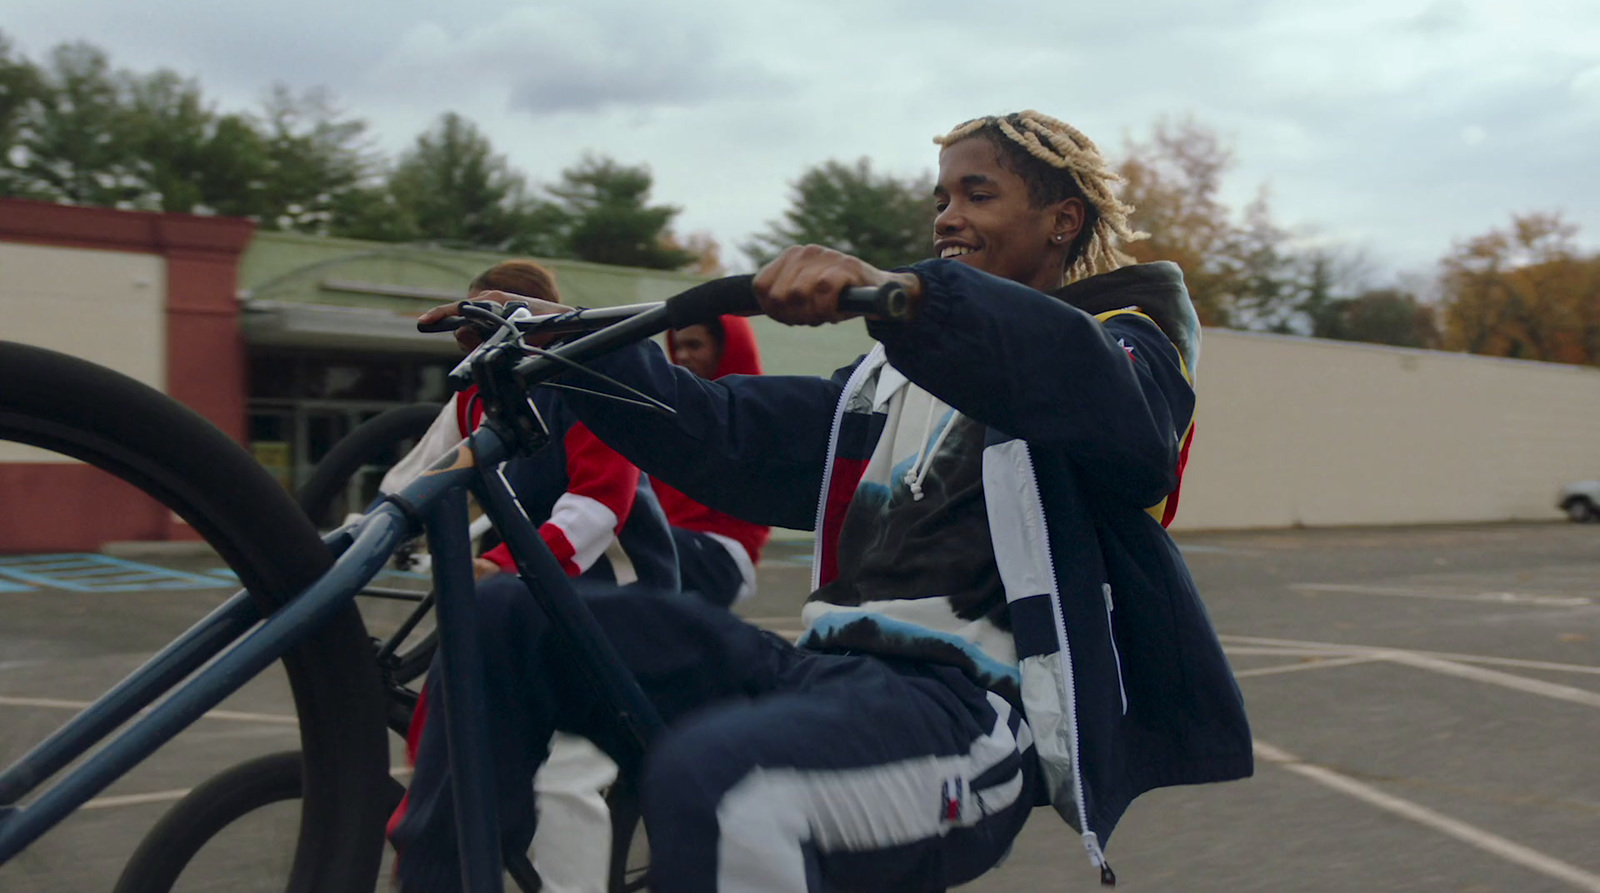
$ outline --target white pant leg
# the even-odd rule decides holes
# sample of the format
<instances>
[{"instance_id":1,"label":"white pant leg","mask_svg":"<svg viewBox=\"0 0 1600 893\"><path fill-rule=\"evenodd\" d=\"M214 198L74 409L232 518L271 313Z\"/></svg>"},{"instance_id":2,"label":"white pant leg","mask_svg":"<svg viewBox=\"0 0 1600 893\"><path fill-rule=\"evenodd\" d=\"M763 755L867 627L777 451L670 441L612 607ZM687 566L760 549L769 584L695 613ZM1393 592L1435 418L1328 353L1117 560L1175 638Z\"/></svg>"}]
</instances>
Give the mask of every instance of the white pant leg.
<instances>
[{"instance_id":1,"label":"white pant leg","mask_svg":"<svg viewBox=\"0 0 1600 893\"><path fill-rule=\"evenodd\" d=\"M617 779L617 766L588 740L558 732L553 738L549 757L533 779L537 796L538 822L532 846L532 861L543 882L545 893L606 893L611 845L611 828L609 812L601 791Z\"/></svg>"}]
</instances>

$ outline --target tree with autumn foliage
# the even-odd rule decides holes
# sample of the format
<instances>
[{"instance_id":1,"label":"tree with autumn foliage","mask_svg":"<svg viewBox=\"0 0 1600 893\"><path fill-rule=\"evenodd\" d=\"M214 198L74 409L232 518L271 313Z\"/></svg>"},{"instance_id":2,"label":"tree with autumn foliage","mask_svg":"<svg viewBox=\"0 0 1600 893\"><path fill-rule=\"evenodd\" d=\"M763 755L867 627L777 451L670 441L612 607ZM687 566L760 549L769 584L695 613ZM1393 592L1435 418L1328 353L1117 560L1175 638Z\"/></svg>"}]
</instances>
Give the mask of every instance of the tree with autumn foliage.
<instances>
[{"instance_id":1,"label":"tree with autumn foliage","mask_svg":"<svg viewBox=\"0 0 1600 893\"><path fill-rule=\"evenodd\" d=\"M1238 212L1221 198L1225 178L1234 166L1234 151L1218 133L1191 118L1158 120L1147 140L1130 140L1118 172L1125 178L1121 198L1135 207L1129 225L1151 236L1121 247L1140 262L1167 260L1180 265L1202 324L1414 347L1437 346L1438 340L1432 309L1405 291L1369 287L1366 272L1370 266L1361 258L1333 249L1298 245L1295 234L1274 219L1266 186Z\"/></svg>"},{"instance_id":2,"label":"tree with autumn foliage","mask_svg":"<svg viewBox=\"0 0 1600 893\"><path fill-rule=\"evenodd\" d=\"M1254 198L1238 213L1221 198L1224 180L1236 163L1232 147L1215 131L1192 118L1160 119L1147 139L1128 141L1119 172L1125 179L1121 198L1135 207L1129 225L1151 237L1121 247L1139 262L1168 260L1181 267L1202 324L1287 333L1309 333L1311 324L1307 310L1309 258L1295 251L1291 233L1273 219L1267 188L1263 184Z\"/></svg>"},{"instance_id":3,"label":"tree with autumn foliage","mask_svg":"<svg viewBox=\"0 0 1600 893\"><path fill-rule=\"evenodd\" d=\"M703 231L692 232L681 238L669 230L660 237L663 246L669 250L687 252L694 259L682 270L704 276L719 277L728 275L727 270L721 259L721 246L709 232Z\"/></svg>"},{"instance_id":4,"label":"tree with autumn foliage","mask_svg":"<svg viewBox=\"0 0 1600 893\"><path fill-rule=\"evenodd\" d=\"M1188 118L1175 123L1164 119L1156 124L1149 140L1128 140L1119 172L1125 180L1120 198L1135 207L1129 223L1134 230L1149 233L1149 238L1120 247L1140 263L1167 259L1183 269L1190 294L1203 325L1229 325L1233 318L1231 274L1221 257L1237 239L1231 211L1219 198L1224 177L1233 164L1233 153L1217 133Z\"/></svg>"},{"instance_id":5,"label":"tree with autumn foliage","mask_svg":"<svg viewBox=\"0 0 1600 893\"><path fill-rule=\"evenodd\" d=\"M1574 364L1600 365L1600 255L1580 253L1575 241L1578 228L1556 213L1514 215L1510 226L1463 241L1443 260L1440 280L1442 324L1445 348L1480 354Z\"/></svg>"}]
</instances>

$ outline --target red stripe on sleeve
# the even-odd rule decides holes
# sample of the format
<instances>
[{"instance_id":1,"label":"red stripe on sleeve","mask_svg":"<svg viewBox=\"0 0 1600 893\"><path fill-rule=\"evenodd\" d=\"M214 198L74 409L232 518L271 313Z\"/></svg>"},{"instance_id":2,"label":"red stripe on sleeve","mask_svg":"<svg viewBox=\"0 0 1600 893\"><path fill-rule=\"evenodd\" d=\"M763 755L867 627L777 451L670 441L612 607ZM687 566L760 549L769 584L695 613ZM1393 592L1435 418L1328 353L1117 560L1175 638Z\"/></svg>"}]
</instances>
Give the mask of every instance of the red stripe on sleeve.
<instances>
[{"instance_id":1,"label":"red stripe on sleeve","mask_svg":"<svg viewBox=\"0 0 1600 893\"><path fill-rule=\"evenodd\" d=\"M501 544L483 553L481 557L494 563L507 573L516 573L515 563L510 554L508 544L502 543Z\"/></svg>"},{"instance_id":2,"label":"red stripe on sleeve","mask_svg":"<svg viewBox=\"0 0 1600 893\"><path fill-rule=\"evenodd\" d=\"M574 423L564 435L568 481L567 492L587 497L601 503L616 516L616 526L612 533L619 531L629 516L636 496L640 474L637 468L600 440L583 423Z\"/></svg>"},{"instance_id":3,"label":"red stripe on sleeve","mask_svg":"<svg viewBox=\"0 0 1600 893\"><path fill-rule=\"evenodd\" d=\"M575 577L581 573L581 569L574 563L575 550L562 529L553 523L547 522L540 527L540 533L548 547L568 576Z\"/></svg>"},{"instance_id":4,"label":"red stripe on sleeve","mask_svg":"<svg viewBox=\"0 0 1600 893\"><path fill-rule=\"evenodd\" d=\"M563 570L570 576L577 576L581 571L573 561L575 550L568 540L564 532L557 525L547 522L541 526L539 531L547 546L559 562ZM501 544L483 553L481 557L494 563L507 573L516 573L516 567L506 542Z\"/></svg>"}]
</instances>

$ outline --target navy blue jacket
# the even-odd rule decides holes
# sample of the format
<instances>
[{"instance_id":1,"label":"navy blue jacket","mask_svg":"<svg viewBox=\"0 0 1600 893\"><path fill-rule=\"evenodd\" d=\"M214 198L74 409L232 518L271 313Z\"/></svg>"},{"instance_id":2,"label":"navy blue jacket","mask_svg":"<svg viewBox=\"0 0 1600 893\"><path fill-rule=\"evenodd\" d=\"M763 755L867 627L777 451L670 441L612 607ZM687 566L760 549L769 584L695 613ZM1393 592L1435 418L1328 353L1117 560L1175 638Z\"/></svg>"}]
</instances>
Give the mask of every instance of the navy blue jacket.
<instances>
[{"instance_id":1,"label":"navy blue jacket","mask_svg":"<svg viewBox=\"0 0 1600 893\"><path fill-rule=\"evenodd\" d=\"M1238 688L1180 552L1152 512L1177 487L1180 449L1194 412L1194 393L1184 367L1196 358L1195 334L1181 319L1192 316L1177 268L1169 264L1140 265L1083 280L1051 296L950 261L933 260L912 267L924 283L924 298L916 321L868 325L881 348L830 378L768 376L703 381L669 364L657 349L643 347L606 357L596 368L677 408L672 418L621 411L611 402L570 394L571 407L601 438L643 469L709 506L758 523L819 531L819 570L826 564L837 527L830 523L855 489L847 470L870 455L882 423L874 424L871 395L850 391L866 366L887 360L908 379L987 428L984 475L995 551L1011 610L1023 699L1055 807L1079 831L1094 863L1103 864L1102 846L1133 797L1155 787L1241 778L1252 773L1251 737ZM1103 323L1074 304L1149 309L1148 313L1105 313Z\"/></svg>"}]
</instances>

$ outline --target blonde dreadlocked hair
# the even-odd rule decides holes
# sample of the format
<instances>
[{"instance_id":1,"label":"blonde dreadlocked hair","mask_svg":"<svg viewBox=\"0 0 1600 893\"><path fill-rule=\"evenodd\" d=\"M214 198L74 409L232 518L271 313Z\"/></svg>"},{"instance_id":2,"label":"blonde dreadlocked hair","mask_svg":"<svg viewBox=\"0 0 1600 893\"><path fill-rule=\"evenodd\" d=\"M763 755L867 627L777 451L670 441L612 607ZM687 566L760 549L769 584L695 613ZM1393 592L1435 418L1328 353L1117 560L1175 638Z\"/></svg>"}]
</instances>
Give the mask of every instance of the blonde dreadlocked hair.
<instances>
[{"instance_id":1,"label":"blonde dreadlocked hair","mask_svg":"<svg viewBox=\"0 0 1600 893\"><path fill-rule=\"evenodd\" d=\"M1084 226L1071 246L1065 276L1068 283L1117 268L1133 261L1116 244L1149 238L1149 234L1131 230L1128 220L1134 208L1116 198L1111 186L1124 180L1110 167L1093 142L1073 126L1030 109L1004 116L987 116L966 121L933 141L942 148L972 137L985 139L996 147L1003 165L1028 183L1030 201L1036 208L1072 197L1084 200L1088 212Z\"/></svg>"}]
</instances>

